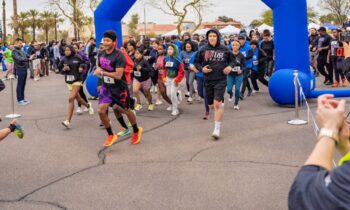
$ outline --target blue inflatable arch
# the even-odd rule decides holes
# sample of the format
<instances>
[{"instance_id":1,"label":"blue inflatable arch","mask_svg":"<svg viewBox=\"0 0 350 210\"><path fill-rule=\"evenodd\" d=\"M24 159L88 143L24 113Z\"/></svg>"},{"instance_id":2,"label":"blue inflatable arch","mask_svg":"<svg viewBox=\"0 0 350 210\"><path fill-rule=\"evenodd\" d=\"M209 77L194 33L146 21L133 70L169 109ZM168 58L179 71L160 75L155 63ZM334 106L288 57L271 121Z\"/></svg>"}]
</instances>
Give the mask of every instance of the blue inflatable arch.
<instances>
[{"instance_id":1,"label":"blue inflatable arch","mask_svg":"<svg viewBox=\"0 0 350 210\"><path fill-rule=\"evenodd\" d=\"M269 91L272 99L277 103L281 105L285 105L294 104L294 94L293 73L294 69L299 71L299 79L303 88L304 92L308 98L315 97L325 93L330 93L334 94L338 97L346 97L350 96L350 90L314 90L315 85L315 81L314 77L310 71L310 66L308 46L307 15L307 5L306 0L262 0L265 4L273 10L274 21L275 61L275 65L276 71L270 79L269 86ZM96 38L99 42L102 38L104 31L114 29L118 35L118 47L122 42L122 27L121 22L123 18L137 0L103 0L96 10L95 15Z\"/></svg>"}]
</instances>

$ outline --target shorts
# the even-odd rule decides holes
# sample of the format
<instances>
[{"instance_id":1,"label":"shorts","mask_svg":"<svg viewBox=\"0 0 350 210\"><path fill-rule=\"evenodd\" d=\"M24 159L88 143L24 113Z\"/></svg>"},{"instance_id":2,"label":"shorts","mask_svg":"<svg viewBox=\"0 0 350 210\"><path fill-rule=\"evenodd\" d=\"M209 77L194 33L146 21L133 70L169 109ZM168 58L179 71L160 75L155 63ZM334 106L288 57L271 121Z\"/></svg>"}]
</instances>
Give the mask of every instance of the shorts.
<instances>
[{"instance_id":1,"label":"shorts","mask_svg":"<svg viewBox=\"0 0 350 210\"><path fill-rule=\"evenodd\" d=\"M111 87L107 87L106 85L102 85L99 92L99 103L97 104L109 104L111 108L115 105L117 105L124 109L128 109L132 107L131 102L132 104L132 101L130 97L128 89L127 84L123 85L119 85Z\"/></svg>"},{"instance_id":2,"label":"shorts","mask_svg":"<svg viewBox=\"0 0 350 210\"><path fill-rule=\"evenodd\" d=\"M141 82L140 82L136 79L133 80L135 86L136 83L138 85L139 84L142 89L145 90L149 90L151 88L152 82L151 78L148 79L148 80Z\"/></svg>"},{"instance_id":3,"label":"shorts","mask_svg":"<svg viewBox=\"0 0 350 210\"><path fill-rule=\"evenodd\" d=\"M73 86L82 86L82 82L81 81L77 81L71 84L68 84L67 82L67 86L70 92L73 88Z\"/></svg>"},{"instance_id":4,"label":"shorts","mask_svg":"<svg viewBox=\"0 0 350 210\"><path fill-rule=\"evenodd\" d=\"M36 59L32 61L32 66L34 70L40 69L41 65L41 60L40 59Z\"/></svg>"},{"instance_id":5,"label":"shorts","mask_svg":"<svg viewBox=\"0 0 350 210\"><path fill-rule=\"evenodd\" d=\"M209 105L213 105L214 101L214 100L219 101L224 101L225 90L226 90L227 85L227 81L226 79L224 80L206 81L204 83L205 90Z\"/></svg>"}]
</instances>

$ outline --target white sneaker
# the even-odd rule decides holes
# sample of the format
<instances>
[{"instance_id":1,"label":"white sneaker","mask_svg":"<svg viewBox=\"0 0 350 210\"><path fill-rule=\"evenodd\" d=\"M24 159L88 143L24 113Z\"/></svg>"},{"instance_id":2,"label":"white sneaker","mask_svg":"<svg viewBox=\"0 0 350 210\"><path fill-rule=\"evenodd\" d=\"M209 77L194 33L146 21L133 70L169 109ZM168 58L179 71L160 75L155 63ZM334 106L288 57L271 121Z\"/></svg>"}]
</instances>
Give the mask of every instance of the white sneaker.
<instances>
[{"instance_id":1,"label":"white sneaker","mask_svg":"<svg viewBox=\"0 0 350 210\"><path fill-rule=\"evenodd\" d=\"M220 129L214 129L212 136L214 139L214 140L218 140L220 137Z\"/></svg>"},{"instance_id":2,"label":"white sneaker","mask_svg":"<svg viewBox=\"0 0 350 210\"><path fill-rule=\"evenodd\" d=\"M179 113L180 112L176 109L174 109L171 114L173 116L177 116Z\"/></svg>"},{"instance_id":3,"label":"white sneaker","mask_svg":"<svg viewBox=\"0 0 350 210\"><path fill-rule=\"evenodd\" d=\"M253 90L252 93L255 94L259 93L261 91L257 90Z\"/></svg>"},{"instance_id":4,"label":"white sneaker","mask_svg":"<svg viewBox=\"0 0 350 210\"><path fill-rule=\"evenodd\" d=\"M188 103L192 103L193 102L193 98L191 97L190 96L187 100Z\"/></svg>"},{"instance_id":5,"label":"white sneaker","mask_svg":"<svg viewBox=\"0 0 350 210\"><path fill-rule=\"evenodd\" d=\"M233 97L229 97L229 102L233 102Z\"/></svg>"},{"instance_id":6,"label":"white sneaker","mask_svg":"<svg viewBox=\"0 0 350 210\"><path fill-rule=\"evenodd\" d=\"M92 106L91 102L88 103L89 105L88 111L90 115L93 115L94 114L94 110Z\"/></svg>"},{"instance_id":7,"label":"white sneaker","mask_svg":"<svg viewBox=\"0 0 350 210\"><path fill-rule=\"evenodd\" d=\"M83 112L88 112L90 110L86 107L84 107L83 110Z\"/></svg>"},{"instance_id":8,"label":"white sneaker","mask_svg":"<svg viewBox=\"0 0 350 210\"><path fill-rule=\"evenodd\" d=\"M187 92L185 95L185 97L190 97L190 92Z\"/></svg>"},{"instance_id":9,"label":"white sneaker","mask_svg":"<svg viewBox=\"0 0 350 210\"><path fill-rule=\"evenodd\" d=\"M155 104L158 105L158 106L163 104L164 103L160 100L157 100Z\"/></svg>"},{"instance_id":10,"label":"white sneaker","mask_svg":"<svg viewBox=\"0 0 350 210\"><path fill-rule=\"evenodd\" d=\"M35 77L34 80L35 81L39 81L41 79L39 77Z\"/></svg>"},{"instance_id":11,"label":"white sneaker","mask_svg":"<svg viewBox=\"0 0 350 210\"><path fill-rule=\"evenodd\" d=\"M66 120L62 122L62 125L66 127L68 129L70 129L71 128L70 123L68 120Z\"/></svg>"},{"instance_id":12,"label":"white sneaker","mask_svg":"<svg viewBox=\"0 0 350 210\"><path fill-rule=\"evenodd\" d=\"M239 108L240 110L239 105L235 105L234 108L234 110L239 110Z\"/></svg>"},{"instance_id":13,"label":"white sneaker","mask_svg":"<svg viewBox=\"0 0 350 210\"><path fill-rule=\"evenodd\" d=\"M180 90L178 90L177 94L179 95L177 95L179 103L183 100L182 98L182 94Z\"/></svg>"},{"instance_id":14,"label":"white sneaker","mask_svg":"<svg viewBox=\"0 0 350 210\"><path fill-rule=\"evenodd\" d=\"M81 107L78 107L76 111L76 112L78 115L82 115L83 113L83 111Z\"/></svg>"},{"instance_id":15,"label":"white sneaker","mask_svg":"<svg viewBox=\"0 0 350 210\"><path fill-rule=\"evenodd\" d=\"M169 111L172 111L172 106L171 105L165 110Z\"/></svg>"}]
</instances>

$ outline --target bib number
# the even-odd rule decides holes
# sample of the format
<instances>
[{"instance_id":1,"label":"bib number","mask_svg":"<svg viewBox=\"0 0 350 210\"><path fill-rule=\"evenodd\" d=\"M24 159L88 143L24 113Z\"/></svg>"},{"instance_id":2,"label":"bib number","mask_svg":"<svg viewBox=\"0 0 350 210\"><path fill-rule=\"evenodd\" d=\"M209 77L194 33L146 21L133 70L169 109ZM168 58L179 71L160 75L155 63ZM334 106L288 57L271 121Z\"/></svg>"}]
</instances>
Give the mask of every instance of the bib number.
<instances>
[{"instance_id":1,"label":"bib number","mask_svg":"<svg viewBox=\"0 0 350 210\"><path fill-rule=\"evenodd\" d=\"M134 76L139 77L141 77L141 72L137 71L134 71Z\"/></svg>"},{"instance_id":2,"label":"bib number","mask_svg":"<svg viewBox=\"0 0 350 210\"><path fill-rule=\"evenodd\" d=\"M166 62L165 66L170 68L174 66L174 63L169 61L167 62Z\"/></svg>"},{"instance_id":3,"label":"bib number","mask_svg":"<svg viewBox=\"0 0 350 210\"><path fill-rule=\"evenodd\" d=\"M258 61L253 61L253 65L256 66L258 65Z\"/></svg>"},{"instance_id":4,"label":"bib number","mask_svg":"<svg viewBox=\"0 0 350 210\"><path fill-rule=\"evenodd\" d=\"M232 72L237 72L241 70L240 66L234 66L236 67L232 68Z\"/></svg>"},{"instance_id":5,"label":"bib number","mask_svg":"<svg viewBox=\"0 0 350 210\"><path fill-rule=\"evenodd\" d=\"M75 76L73 75L67 75L66 80L68 81L66 82L71 82L75 81Z\"/></svg>"},{"instance_id":6,"label":"bib number","mask_svg":"<svg viewBox=\"0 0 350 210\"><path fill-rule=\"evenodd\" d=\"M106 76L105 75L103 79L105 84L115 84L115 80L113 78Z\"/></svg>"}]
</instances>

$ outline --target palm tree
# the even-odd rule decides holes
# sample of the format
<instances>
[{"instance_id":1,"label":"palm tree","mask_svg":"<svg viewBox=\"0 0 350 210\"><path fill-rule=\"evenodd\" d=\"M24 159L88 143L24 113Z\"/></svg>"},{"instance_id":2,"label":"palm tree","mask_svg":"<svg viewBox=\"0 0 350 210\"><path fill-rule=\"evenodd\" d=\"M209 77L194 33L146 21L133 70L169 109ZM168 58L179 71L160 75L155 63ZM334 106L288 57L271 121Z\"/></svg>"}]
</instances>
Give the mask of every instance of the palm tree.
<instances>
[{"instance_id":1,"label":"palm tree","mask_svg":"<svg viewBox=\"0 0 350 210\"><path fill-rule=\"evenodd\" d=\"M13 0L13 21L14 35L13 37L15 40L18 36L18 28L19 30L18 24L18 20L17 5L17 0Z\"/></svg>"},{"instance_id":2,"label":"palm tree","mask_svg":"<svg viewBox=\"0 0 350 210\"><path fill-rule=\"evenodd\" d=\"M33 36L33 40L35 40L36 36L36 27L37 29L39 25L39 21L38 17L39 13L37 10L33 9L28 11L29 15L30 19L29 19L32 30Z\"/></svg>"},{"instance_id":3,"label":"palm tree","mask_svg":"<svg viewBox=\"0 0 350 210\"><path fill-rule=\"evenodd\" d=\"M28 27L29 27L29 23L28 19L29 15L27 12L21 12L18 17L18 26L21 33L21 36L24 41L25 37L25 32Z\"/></svg>"},{"instance_id":4,"label":"palm tree","mask_svg":"<svg viewBox=\"0 0 350 210\"><path fill-rule=\"evenodd\" d=\"M59 13L55 12L56 13L52 13L53 24L54 28L55 38L56 42L58 39L58 31L57 33L58 24L64 22L64 19L60 18L61 17Z\"/></svg>"},{"instance_id":5,"label":"palm tree","mask_svg":"<svg viewBox=\"0 0 350 210\"><path fill-rule=\"evenodd\" d=\"M52 13L48 11L43 11L45 12L40 13L40 18L42 23L41 26L45 33L45 39L47 44L49 40L48 39L48 34L50 27L52 27L54 23L53 20L53 13Z\"/></svg>"}]
</instances>

